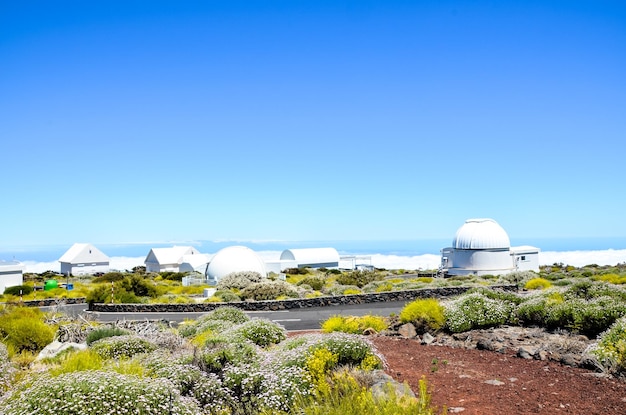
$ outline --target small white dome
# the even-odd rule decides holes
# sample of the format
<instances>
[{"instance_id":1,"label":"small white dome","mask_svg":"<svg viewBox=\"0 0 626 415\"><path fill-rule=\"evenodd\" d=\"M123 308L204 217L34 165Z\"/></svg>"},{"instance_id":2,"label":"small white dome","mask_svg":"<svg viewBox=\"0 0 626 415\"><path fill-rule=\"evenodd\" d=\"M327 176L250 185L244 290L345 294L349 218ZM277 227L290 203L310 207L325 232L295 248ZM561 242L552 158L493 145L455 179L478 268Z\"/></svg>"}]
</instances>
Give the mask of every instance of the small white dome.
<instances>
[{"instance_id":1,"label":"small white dome","mask_svg":"<svg viewBox=\"0 0 626 415\"><path fill-rule=\"evenodd\" d=\"M206 274L208 278L217 281L224 276L234 272L243 272L247 271L254 272L258 272L263 278L267 275L265 263L259 255L250 248L243 246L230 246L222 249L216 253L209 263L207 269Z\"/></svg>"},{"instance_id":2,"label":"small white dome","mask_svg":"<svg viewBox=\"0 0 626 415\"><path fill-rule=\"evenodd\" d=\"M484 219L469 219L458 229L454 238L452 246L457 249L506 249L510 248L510 241L506 232L495 220L486 218Z\"/></svg>"}]
</instances>

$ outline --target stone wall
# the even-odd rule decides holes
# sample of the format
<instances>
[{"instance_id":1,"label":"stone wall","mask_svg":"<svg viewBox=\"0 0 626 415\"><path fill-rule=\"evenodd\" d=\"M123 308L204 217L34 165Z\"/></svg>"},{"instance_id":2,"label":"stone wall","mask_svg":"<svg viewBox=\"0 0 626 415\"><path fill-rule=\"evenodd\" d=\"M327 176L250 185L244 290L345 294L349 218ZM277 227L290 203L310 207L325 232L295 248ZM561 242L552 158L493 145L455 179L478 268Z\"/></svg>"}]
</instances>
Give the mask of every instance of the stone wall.
<instances>
[{"instance_id":1,"label":"stone wall","mask_svg":"<svg viewBox=\"0 0 626 415\"><path fill-rule=\"evenodd\" d=\"M443 298L462 294L473 287L442 287L444 288L422 289L375 293L347 295L300 299L291 299L272 301L249 301L222 303L161 304L118 304L96 303L90 304L88 310L99 312L208 312L218 307L226 305L240 308L246 311L270 311L316 307L346 305L395 301L410 301L420 298ZM518 287L514 285L489 286L489 288L510 291L517 291Z\"/></svg>"},{"instance_id":2,"label":"stone wall","mask_svg":"<svg viewBox=\"0 0 626 415\"><path fill-rule=\"evenodd\" d=\"M20 304L25 306L40 307L54 306L58 305L77 304L84 304L87 300L83 297L78 298L52 298L37 300L25 301L14 303L16 304Z\"/></svg>"}]
</instances>

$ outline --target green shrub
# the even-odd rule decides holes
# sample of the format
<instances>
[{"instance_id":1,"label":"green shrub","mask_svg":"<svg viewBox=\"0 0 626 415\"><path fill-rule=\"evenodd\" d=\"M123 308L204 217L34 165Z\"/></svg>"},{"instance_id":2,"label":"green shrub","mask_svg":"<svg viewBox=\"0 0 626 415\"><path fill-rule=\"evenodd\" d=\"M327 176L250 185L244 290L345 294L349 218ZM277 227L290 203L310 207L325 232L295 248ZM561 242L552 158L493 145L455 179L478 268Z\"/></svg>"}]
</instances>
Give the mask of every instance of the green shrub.
<instances>
[{"instance_id":1,"label":"green shrub","mask_svg":"<svg viewBox=\"0 0 626 415\"><path fill-rule=\"evenodd\" d=\"M233 340L232 337L215 335L207 339L206 343L201 349L199 356L199 366L208 373L220 373L228 364L233 365L243 364L248 362L255 361L258 355L258 347L251 342L240 339Z\"/></svg>"},{"instance_id":2,"label":"green shrub","mask_svg":"<svg viewBox=\"0 0 626 415\"><path fill-rule=\"evenodd\" d=\"M401 322L406 323L412 323L415 327L418 333L424 333L432 330L437 331L441 329L445 323L444 307L439 302L437 299L418 299L404 306L399 316Z\"/></svg>"},{"instance_id":3,"label":"green shrub","mask_svg":"<svg viewBox=\"0 0 626 415\"><path fill-rule=\"evenodd\" d=\"M181 395L195 398L200 406L205 408L206 415L218 414L222 415L228 413L228 409L232 398L227 389L223 386L219 377L212 373L203 372L199 367L188 364L182 364L172 360L172 356L164 353L156 352L146 356L141 360L147 369L147 375L153 378L165 378L172 382Z\"/></svg>"},{"instance_id":4,"label":"green shrub","mask_svg":"<svg viewBox=\"0 0 626 415\"><path fill-rule=\"evenodd\" d=\"M259 319L255 318L232 328L230 331L237 335L237 334L259 346L266 347L272 344L276 344L286 339L286 330L278 324L266 319Z\"/></svg>"},{"instance_id":5,"label":"green shrub","mask_svg":"<svg viewBox=\"0 0 626 415\"><path fill-rule=\"evenodd\" d=\"M283 281L272 281L270 280L251 284L241 291L239 295L244 300L253 300L257 301L270 300L275 300L280 297L287 297L298 298L298 291L290 284Z\"/></svg>"},{"instance_id":6,"label":"green shrub","mask_svg":"<svg viewBox=\"0 0 626 415\"><path fill-rule=\"evenodd\" d=\"M4 295L15 295L13 296L27 295L31 294L33 291L33 287L28 285L16 285L18 286L14 286L6 287L4 291Z\"/></svg>"},{"instance_id":7,"label":"green shrub","mask_svg":"<svg viewBox=\"0 0 626 415\"><path fill-rule=\"evenodd\" d=\"M463 295L456 299L444 304L447 328L452 332L461 332L470 330L497 326L512 322L515 316L514 312L515 308L511 303L502 300L489 298L483 294L478 292Z\"/></svg>"},{"instance_id":8,"label":"green shrub","mask_svg":"<svg viewBox=\"0 0 626 415\"><path fill-rule=\"evenodd\" d=\"M549 288L552 285L550 281L544 278L535 278L528 280L525 285L524 288L528 290L532 290L541 289L541 290Z\"/></svg>"},{"instance_id":9,"label":"green shrub","mask_svg":"<svg viewBox=\"0 0 626 415\"><path fill-rule=\"evenodd\" d=\"M220 320L227 321L231 322L235 324L239 324L244 323L250 320L250 318L242 309L235 307L227 306L223 306L215 309L208 313L199 320L199 322L206 320Z\"/></svg>"},{"instance_id":10,"label":"green shrub","mask_svg":"<svg viewBox=\"0 0 626 415\"><path fill-rule=\"evenodd\" d=\"M163 279L173 281L182 281L182 280L186 275L187 277L187 273L183 272L165 271L158 274L163 278Z\"/></svg>"},{"instance_id":11,"label":"green shrub","mask_svg":"<svg viewBox=\"0 0 626 415\"><path fill-rule=\"evenodd\" d=\"M626 373L626 318L624 317L619 319L607 330L600 335L597 345L592 352L608 372L622 376Z\"/></svg>"},{"instance_id":12,"label":"green shrub","mask_svg":"<svg viewBox=\"0 0 626 415\"><path fill-rule=\"evenodd\" d=\"M307 276L298 282L297 285L301 286L304 285L308 285L312 289L318 291L320 291L323 287L326 281L324 277L316 275L309 275L311 276Z\"/></svg>"},{"instance_id":13,"label":"green shrub","mask_svg":"<svg viewBox=\"0 0 626 415\"><path fill-rule=\"evenodd\" d=\"M96 341L104 338L117 336L128 335L131 333L127 330L116 327L101 327L94 330L88 333L86 340L87 345L90 345Z\"/></svg>"},{"instance_id":14,"label":"green shrub","mask_svg":"<svg viewBox=\"0 0 626 415\"><path fill-rule=\"evenodd\" d=\"M123 279L120 284L120 287L127 291L125 292L131 293L138 297L157 297L158 293L156 288L153 282L138 275L133 274Z\"/></svg>"},{"instance_id":15,"label":"green shrub","mask_svg":"<svg viewBox=\"0 0 626 415\"><path fill-rule=\"evenodd\" d=\"M86 349L88 350L74 351L60 355L54 358L58 360L59 365L57 367L50 369L50 373L55 376L66 373L90 370L100 370L103 366L103 359L97 353L92 350Z\"/></svg>"},{"instance_id":16,"label":"green shrub","mask_svg":"<svg viewBox=\"0 0 626 415\"><path fill-rule=\"evenodd\" d=\"M373 354L373 346L364 337L336 332L322 336L320 341L315 343L311 348L311 351L321 348L325 348L338 357L337 364L342 365L346 365L359 366L365 358Z\"/></svg>"},{"instance_id":17,"label":"green shrub","mask_svg":"<svg viewBox=\"0 0 626 415\"><path fill-rule=\"evenodd\" d=\"M117 282L123 280L126 276L126 274L121 272L113 271L112 272L108 272L100 276L96 277L91 281L94 283L106 283Z\"/></svg>"},{"instance_id":18,"label":"green shrub","mask_svg":"<svg viewBox=\"0 0 626 415\"><path fill-rule=\"evenodd\" d=\"M181 399L180 395L171 382L165 379L143 379L133 376L123 375L108 371L85 371L68 373L55 377L44 375L38 378L22 392L18 391L0 404L0 413L7 415L35 414L40 415L93 415L131 413L140 413L144 415L165 415L174 413L180 415L198 415L200 410L194 401Z\"/></svg>"},{"instance_id":19,"label":"green shrub","mask_svg":"<svg viewBox=\"0 0 626 415\"><path fill-rule=\"evenodd\" d=\"M222 302L236 302L241 301L241 299L237 294L230 290L217 290L214 295L214 296L219 298Z\"/></svg>"},{"instance_id":20,"label":"green shrub","mask_svg":"<svg viewBox=\"0 0 626 415\"><path fill-rule=\"evenodd\" d=\"M409 386L404 384L406 393L402 394L390 385L384 390L385 397L375 396L372 390L364 387L351 376L341 375L334 375L332 379L333 388L320 388L315 395L297 400L293 413L305 415L342 415L365 414L390 415L404 414L419 415L433 415L437 413L437 408L431 406L430 399L425 378L419 381L420 387L418 398L411 396Z\"/></svg>"},{"instance_id":21,"label":"green shrub","mask_svg":"<svg viewBox=\"0 0 626 415\"><path fill-rule=\"evenodd\" d=\"M332 284L334 285L324 287L323 292L328 295L344 295L345 291L356 290L360 290L358 286L354 285L350 285Z\"/></svg>"},{"instance_id":22,"label":"green shrub","mask_svg":"<svg viewBox=\"0 0 626 415\"><path fill-rule=\"evenodd\" d=\"M23 307L6 308L0 315L0 336L8 347L15 353L19 353L23 351L38 352L54 340L55 329L51 326L44 323L44 315L39 309Z\"/></svg>"},{"instance_id":23,"label":"green shrub","mask_svg":"<svg viewBox=\"0 0 626 415\"><path fill-rule=\"evenodd\" d=\"M369 329L379 332L387 329L388 325L383 317L370 315L360 316L352 316L336 315L331 317L322 323L321 329L323 333L340 332L354 334L362 334Z\"/></svg>"},{"instance_id":24,"label":"green shrub","mask_svg":"<svg viewBox=\"0 0 626 415\"><path fill-rule=\"evenodd\" d=\"M86 301L91 304L94 303L110 303L112 294L114 297L114 303L140 303L141 299L137 297L134 293L127 292L125 288L117 285L112 288L110 284L98 284L86 295Z\"/></svg>"},{"instance_id":25,"label":"green shrub","mask_svg":"<svg viewBox=\"0 0 626 415\"><path fill-rule=\"evenodd\" d=\"M92 343L91 348L94 351L104 359L127 358L142 353L148 353L157 349L157 346L153 343L143 338L133 335L125 335L121 336L107 337Z\"/></svg>"},{"instance_id":26,"label":"green shrub","mask_svg":"<svg viewBox=\"0 0 626 415\"><path fill-rule=\"evenodd\" d=\"M370 283L374 281L385 279L383 275L374 271L355 270L357 271L346 272L339 275L336 280L338 284L345 285L352 285L361 288Z\"/></svg>"}]
</instances>

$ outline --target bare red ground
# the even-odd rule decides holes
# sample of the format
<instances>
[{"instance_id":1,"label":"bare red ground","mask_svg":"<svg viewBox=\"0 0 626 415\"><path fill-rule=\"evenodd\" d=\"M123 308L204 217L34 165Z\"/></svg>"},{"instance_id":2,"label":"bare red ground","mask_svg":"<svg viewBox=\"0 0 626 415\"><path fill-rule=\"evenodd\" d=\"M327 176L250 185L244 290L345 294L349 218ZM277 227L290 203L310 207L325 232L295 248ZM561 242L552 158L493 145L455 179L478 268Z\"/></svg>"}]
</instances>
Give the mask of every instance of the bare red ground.
<instances>
[{"instance_id":1,"label":"bare red ground","mask_svg":"<svg viewBox=\"0 0 626 415\"><path fill-rule=\"evenodd\" d=\"M590 371L566 366L553 362L523 359L515 356L513 352L509 354L443 346L423 345L418 340L393 337L376 336L370 339L385 357L388 365L387 373L400 382L407 382L413 391L419 391L419 380L425 376L431 395L431 403L439 408L448 407L448 413L459 413L464 415L527 414L626 414L626 381L603 377Z\"/></svg>"}]
</instances>

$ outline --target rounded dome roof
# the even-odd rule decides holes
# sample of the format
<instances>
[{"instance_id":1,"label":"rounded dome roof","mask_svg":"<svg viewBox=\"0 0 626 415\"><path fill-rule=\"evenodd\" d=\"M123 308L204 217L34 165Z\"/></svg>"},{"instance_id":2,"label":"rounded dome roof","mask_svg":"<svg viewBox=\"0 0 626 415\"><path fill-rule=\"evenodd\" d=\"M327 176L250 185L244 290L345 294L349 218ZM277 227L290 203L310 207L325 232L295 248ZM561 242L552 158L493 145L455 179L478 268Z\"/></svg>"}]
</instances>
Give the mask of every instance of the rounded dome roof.
<instances>
[{"instance_id":1,"label":"rounded dome roof","mask_svg":"<svg viewBox=\"0 0 626 415\"><path fill-rule=\"evenodd\" d=\"M216 253L207 266L206 275L211 279L218 280L224 276L234 272L242 272L246 271L257 272L263 277L267 275L265 263L259 255L250 248L243 246L230 246L222 249Z\"/></svg>"},{"instance_id":2,"label":"rounded dome roof","mask_svg":"<svg viewBox=\"0 0 626 415\"><path fill-rule=\"evenodd\" d=\"M452 246L456 249L506 249L510 248L510 240L505 230L493 219L485 218L483 219L469 219L458 229L454 238Z\"/></svg>"}]
</instances>

